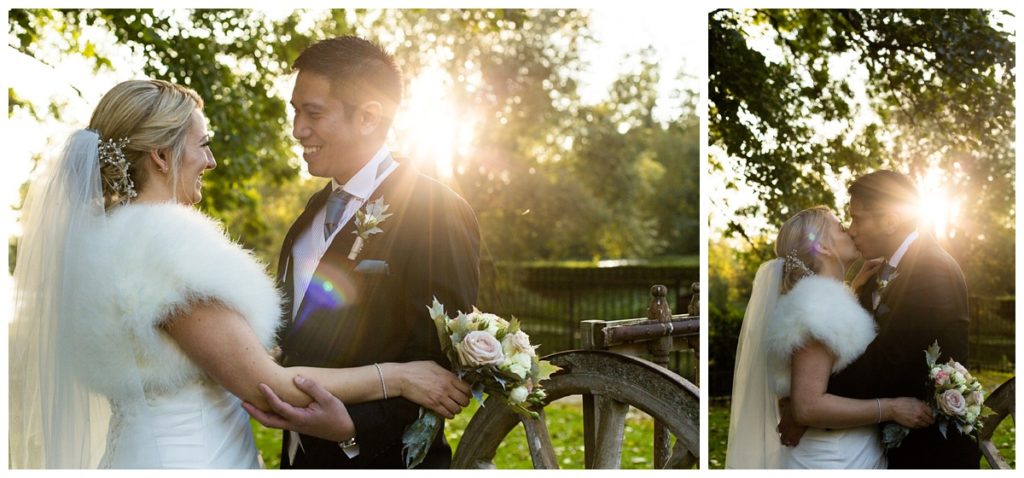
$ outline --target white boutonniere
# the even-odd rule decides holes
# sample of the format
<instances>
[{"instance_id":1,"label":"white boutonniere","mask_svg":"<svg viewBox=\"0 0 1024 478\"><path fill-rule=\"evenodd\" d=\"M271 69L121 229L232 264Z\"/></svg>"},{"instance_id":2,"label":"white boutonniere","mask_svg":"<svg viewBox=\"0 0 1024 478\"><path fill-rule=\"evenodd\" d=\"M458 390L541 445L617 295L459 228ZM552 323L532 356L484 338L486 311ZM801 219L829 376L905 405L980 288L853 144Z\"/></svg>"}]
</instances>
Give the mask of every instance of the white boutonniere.
<instances>
[{"instance_id":1,"label":"white boutonniere","mask_svg":"<svg viewBox=\"0 0 1024 478\"><path fill-rule=\"evenodd\" d=\"M891 282L897 278L899 274L898 272L893 272L888 279L883 280L880 277L876 278L877 287L877 291L880 296L884 295L885 291Z\"/></svg>"},{"instance_id":2,"label":"white boutonniere","mask_svg":"<svg viewBox=\"0 0 1024 478\"><path fill-rule=\"evenodd\" d=\"M355 260L356 258L371 235L384 232L379 226L392 214L386 212L390 205L383 202L383 197L376 200L369 203L363 208L357 211L355 221L356 230L353 232L357 236L348 255L348 260Z\"/></svg>"}]
</instances>

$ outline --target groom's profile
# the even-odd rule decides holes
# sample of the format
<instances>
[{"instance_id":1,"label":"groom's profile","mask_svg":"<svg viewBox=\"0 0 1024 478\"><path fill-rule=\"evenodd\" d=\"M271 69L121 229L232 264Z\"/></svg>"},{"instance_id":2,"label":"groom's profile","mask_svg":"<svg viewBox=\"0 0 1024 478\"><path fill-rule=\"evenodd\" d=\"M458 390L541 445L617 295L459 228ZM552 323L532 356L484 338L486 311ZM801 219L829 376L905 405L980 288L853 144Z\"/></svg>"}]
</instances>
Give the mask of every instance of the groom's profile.
<instances>
[{"instance_id":1,"label":"groom's profile","mask_svg":"<svg viewBox=\"0 0 1024 478\"><path fill-rule=\"evenodd\" d=\"M960 267L931 234L917 227L918 193L910 179L896 171L879 170L858 178L849 186L851 223L848 232L864 259L884 258L875 280L869 282L860 290L858 299L863 307L872 312L878 328L877 336L860 357L829 379L828 393L844 397L868 399L906 396L927 400L931 393L924 351L935 341L942 349L941 363L951 358L967 366L969 319L967 287ZM978 445L951 425L945 438L936 425L911 431L899 447L887 451L888 468L978 468L980 457Z\"/></svg>"},{"instance_id":2,"label":"groom's profile","mask_svg":"<svg viewBox=\"0 0 1024 478\"><path fill-rule=\"evenodd\" d=\"M375 43L351 36L323 40L304 50L292 65L298 73L291 100L295 115L292 134L303 146L303 157L312 176L331 179L322 190L313 195L284 238L277 276L285 294L286 318L280 337L283 366L352 367L387 362L430 360L448 366L427 309L434 296L450 310L468 310L475 303L478 289L479 228L472 209L458 194L393 157L384 142L402 96L402 75L393 58ZM285 431L281 461L282 468L404 468L401 439L404 429L418 417L419 407L405 398L392 398L347 406L356 428L357 451L351 446ZM449 468L452 454L441 429L420 468ZM369 235L358 219L373 205L388 206L376 233Z\"/></svg>"}]
</instances>

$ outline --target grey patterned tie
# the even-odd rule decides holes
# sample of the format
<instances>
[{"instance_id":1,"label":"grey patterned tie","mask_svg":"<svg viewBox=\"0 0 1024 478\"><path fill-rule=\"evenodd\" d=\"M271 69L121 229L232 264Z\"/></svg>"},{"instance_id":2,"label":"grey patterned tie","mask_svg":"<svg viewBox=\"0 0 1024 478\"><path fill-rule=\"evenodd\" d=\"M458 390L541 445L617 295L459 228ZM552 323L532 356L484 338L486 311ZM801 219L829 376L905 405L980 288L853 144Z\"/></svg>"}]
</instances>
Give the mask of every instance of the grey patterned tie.
<instances>
[{"instance_id":1,"label":"grey patterned tie","mask_svg":"<svg viewBox=\"0 0 1024 478\"><path fill-rule=\"evenodd\" d=\"M354 196L339 188L333 191L327 201L324 228L324 236L325 240L329 238L336 228L348 203Z\"/></svg>"}]
</instances>

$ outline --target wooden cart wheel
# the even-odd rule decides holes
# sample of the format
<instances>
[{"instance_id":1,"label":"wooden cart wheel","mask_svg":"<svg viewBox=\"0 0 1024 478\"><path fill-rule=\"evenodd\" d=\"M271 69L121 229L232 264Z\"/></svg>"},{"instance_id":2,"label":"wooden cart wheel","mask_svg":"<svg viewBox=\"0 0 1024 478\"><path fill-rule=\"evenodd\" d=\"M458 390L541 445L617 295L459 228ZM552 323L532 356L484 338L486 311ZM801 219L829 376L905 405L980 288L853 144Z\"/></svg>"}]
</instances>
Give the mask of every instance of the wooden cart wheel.
<instances>
[{"instance_id":1,"label":"wooden cart wheel","mask_svg":"<svg viewBox=\"0 0 1024 478\"><path fill-rule=\"evenodd\" d=\"M993 432L1003 420L1009 417L1015 422L1015 377L1008 380L995 389L991 395L985 400L985 405L995 412L984 420L979 439L979 446L984 457L989 462L991 469L1012 469L998 450L992 440Z\"/></svg>"},{"instance_id":2,"label":"wooden cart wheel","mask_svg":"<svg viewBox=\"0 0 1024 478\"><path fill-rule=\"evenodd\" d=\"M694 385L670 371L645 360L616 353L603 351L564 351L544 357L562 369L543 384L547 393L545 405L566 396L581 395L584 400L585 416L583 421L585 441L586 468L619 468L625 420L629 406L640 409L665 426L678 439L668 463L669 467L682 468L695 466L699 453L699 390ZM489 397L469 422L453 458L452 468L492 468L497 448L516 424L523 422L534 468L541 469L559 468L546 426L543 409L539 419L524 418L513 412L499 400Z\"/></svg>"}]
</instances>

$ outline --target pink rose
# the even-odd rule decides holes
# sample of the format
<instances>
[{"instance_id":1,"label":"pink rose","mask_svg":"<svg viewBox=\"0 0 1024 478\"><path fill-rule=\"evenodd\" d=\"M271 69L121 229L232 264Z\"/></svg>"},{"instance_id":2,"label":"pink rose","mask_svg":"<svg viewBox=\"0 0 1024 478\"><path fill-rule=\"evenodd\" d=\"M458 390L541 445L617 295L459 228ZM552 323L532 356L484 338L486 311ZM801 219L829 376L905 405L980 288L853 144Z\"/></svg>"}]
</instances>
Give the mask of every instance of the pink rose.
<instances>
[{"instance_id":1,"label":"pink rose","mask_svg":"<svg viewBox=\"0 0 1024 478\"><path fill-rule=\"evenodd\" d=\"M949 416L961 416L966 410L967 405L964 397L958 390L947 390L937 398L937 405L940 411Z\"/></svg>"},{"instance_id":2,"label":"pink rose","mask_svg":"<svg viewBox=\"0 0 1024 478\"><path fill-rule=\"evenodd\" d=\"M502 362L504 358L501 345L495 337L485 331L474 331L467 334L464 338L462 342L456 345L456 349L460 360L465 366L475 367L498 364Z\"/></svg>"},{"instance_id":3,"label":"pink rose","mask_svg":"<svg viewBox=\"0 0 1024 478\"><path fill-rule=\"evenodd\" d=\"M969 375L969 373L967 369L962 365L959 362L951 361L951 364L954 370L960 373L965 376Z\"/></svg>"},{"instance_id":4,"label":"pink rose","mask_svg":"<svg viewBox=\"0 0 1024 478\"><path fill-rule=\"evenodd\" d=\"M949 375L945 370L940 370L934 374L934 382L937 387L941 387L947 385L949 382Z\"/></svg>"}]
</instances>

